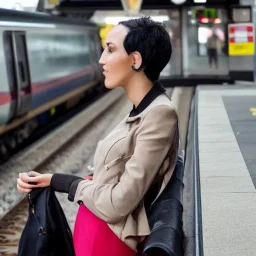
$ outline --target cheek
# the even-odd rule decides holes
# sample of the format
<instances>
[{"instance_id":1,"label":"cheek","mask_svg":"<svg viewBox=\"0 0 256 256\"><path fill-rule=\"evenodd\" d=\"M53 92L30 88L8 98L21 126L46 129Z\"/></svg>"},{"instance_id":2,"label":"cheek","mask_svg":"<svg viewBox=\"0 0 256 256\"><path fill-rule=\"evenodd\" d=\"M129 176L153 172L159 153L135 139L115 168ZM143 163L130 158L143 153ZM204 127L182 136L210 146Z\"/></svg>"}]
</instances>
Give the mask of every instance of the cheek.
<instances>
[{"instance_id":1,"label":"cheek","mask_svg":"<svg viewBox=\"0 0 256 256\"><path fill-rule=\"evenodd\" d=\"M131 69L129 60L126 56L125 58L120 56L113 56L112 60L109 61L108 64L109 69L107 75L105 79L105 83L106 87L114 87L122 85L122 84L131 74L132 69Z\"/></svg>"}]
</instances>

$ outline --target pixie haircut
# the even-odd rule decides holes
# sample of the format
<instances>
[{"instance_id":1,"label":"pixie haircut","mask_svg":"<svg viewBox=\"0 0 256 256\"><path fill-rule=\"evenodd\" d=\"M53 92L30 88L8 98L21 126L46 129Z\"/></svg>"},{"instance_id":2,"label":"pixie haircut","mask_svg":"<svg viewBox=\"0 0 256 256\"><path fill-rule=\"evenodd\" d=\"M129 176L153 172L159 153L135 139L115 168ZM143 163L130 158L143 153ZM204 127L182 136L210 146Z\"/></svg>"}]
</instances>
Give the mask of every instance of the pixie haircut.
<instances>
[{"instance_id":1,"label":"pixie haircut","mask_svg":"<svg viewBox=\"0 0 256 256\"><path fill-rule=\"evenodd\" d=\"M130 29L124 40L124 47L128 55L135 51L137 51L141 54L142 58L142 63L140 67L136 71L144 70L145 75L153 82L159 79L160 72L162 71L169 61L171 57L172 52L172 48L169 35L162 23L153 21L150 17L143 17L141 18L118 22L122 25Z\"/></svg>"}]
</instances>

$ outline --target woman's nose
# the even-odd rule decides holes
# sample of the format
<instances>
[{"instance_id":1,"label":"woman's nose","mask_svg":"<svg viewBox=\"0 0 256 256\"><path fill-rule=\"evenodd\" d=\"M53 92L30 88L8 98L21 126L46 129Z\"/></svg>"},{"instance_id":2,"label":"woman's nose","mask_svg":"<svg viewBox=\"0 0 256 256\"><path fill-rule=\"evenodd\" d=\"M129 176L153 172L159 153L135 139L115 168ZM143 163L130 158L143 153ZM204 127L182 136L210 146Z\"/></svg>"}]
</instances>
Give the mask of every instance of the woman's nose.
<instances>
[{"instance_id":1,"label":"woman's nose","mask_svg":"<svg viewBox=\"0 0 256 256\"><path fill-rule=\"evenodd\" d=\"M103 52L99 60L99 64L103 65L107 64L106 63L104 56L104 52Z\"/></svg>"}]
</instances>

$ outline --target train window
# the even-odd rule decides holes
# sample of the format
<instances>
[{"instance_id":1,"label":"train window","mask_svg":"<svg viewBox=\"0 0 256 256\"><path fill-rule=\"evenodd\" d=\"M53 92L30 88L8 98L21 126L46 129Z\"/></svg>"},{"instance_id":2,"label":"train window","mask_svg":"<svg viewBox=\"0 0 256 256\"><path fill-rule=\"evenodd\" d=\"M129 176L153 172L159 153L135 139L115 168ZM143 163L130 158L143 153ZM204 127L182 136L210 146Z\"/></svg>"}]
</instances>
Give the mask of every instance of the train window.
<instances>
[{"instance_id":1,"label":"train window","mask_svg":"<svg viewBox=\"0 0 256 256\"><path fill-rule=\"evenodd\" d=\"M23 64L20 60L18 63L21 79L21 81L24 82L26 81L25 69Z\"/></svg>"},{"instance_id":2,"label":"train window","mask_svg":"<svg viewBox=\"0 0 256 256\"><path fill-rule=\"evenodd\" d=\"M27 34L27 37L29 62L34 64L30 66L31 70L31 79L33 83L38 82L49 79L54 79L60 77L69 75L79 71L83 69L90 64L90 42L88 34L86 31L77 31L66 33L68 32L64 31L58 31L58 34L46 33L48 32L43 33L31 32Z\"/></svg>"},{"instance_id":3,"label":"train window","mask_svg":"<svg viewBox=\"0 0 256 256\"><path fill-rule=\"evenodd\" d=\"M19 79L19 86L21 90L30 86L29 78L29 74L26 46L26 42L25 33L23 32L14 32L14 39L16 50L17 57L16 55L17 61L17 71Z\"/></svg>"}]
</instances>

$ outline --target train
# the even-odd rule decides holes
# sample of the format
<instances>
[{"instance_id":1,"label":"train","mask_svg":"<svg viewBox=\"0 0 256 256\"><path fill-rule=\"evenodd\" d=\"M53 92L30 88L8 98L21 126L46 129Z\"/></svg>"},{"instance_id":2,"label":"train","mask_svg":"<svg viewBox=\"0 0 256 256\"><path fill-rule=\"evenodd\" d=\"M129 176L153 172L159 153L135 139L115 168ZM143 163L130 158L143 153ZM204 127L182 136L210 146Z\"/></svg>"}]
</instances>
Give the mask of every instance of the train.
<instances>
[{"instance_id":1,"label":"train","mask_svg":"<svg viewBox=\"0 0 256 256\"><path fill-rule=\"evenodd\" d=\"M31 13L19 11L0 9L0 32L2 40L0 40L0 69L1 73L0 94L0 158L4 158L8 153L28 138L39 125L45 123L48 116L52 116L56 114L56 108L64 104L68 108L74 105L82 99L87 93L98 92L104 87L103 83L102 66L98 63L102 50L98 25L88 21L78 21L73 19L55 16L42 13Z\"/></svg>"}]
</instances>

